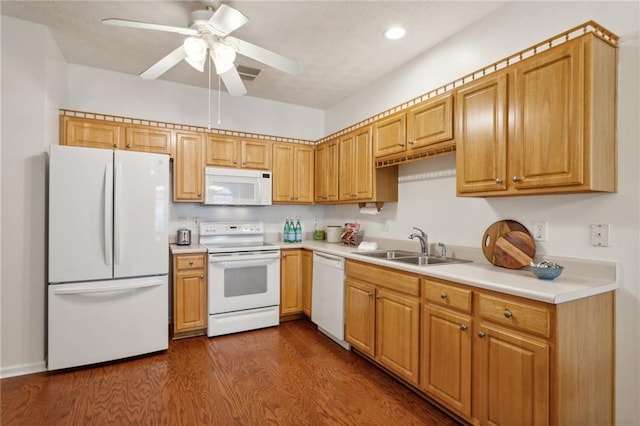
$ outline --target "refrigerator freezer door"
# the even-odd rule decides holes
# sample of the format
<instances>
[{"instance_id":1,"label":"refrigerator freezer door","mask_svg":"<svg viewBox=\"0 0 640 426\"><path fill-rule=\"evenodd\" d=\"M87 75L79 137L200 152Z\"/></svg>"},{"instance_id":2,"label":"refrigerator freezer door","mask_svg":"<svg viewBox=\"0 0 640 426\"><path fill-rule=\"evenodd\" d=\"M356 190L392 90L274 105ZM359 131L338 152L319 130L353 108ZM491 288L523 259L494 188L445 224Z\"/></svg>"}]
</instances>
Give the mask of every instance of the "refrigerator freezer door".
<instances>
[{"instance_id":1,"label":"refrigerator freezer door","mask_svg":"<svg viewBox=\"0 0 640 426\"><path fill-rule=\"evenodd\" d=\"M165 155L123 151L115 151L114 174L114 278L164 274L168 274L168 210L170 193L169 182L169 157Z\"/></svg>"},{"instance_id":2,"label":"refrigerator freezer door","mask_svg":"<svg viewBox=\"0 0 640 426\"><path fill-rule=\"evenodd\" d=\"M48 369L53 370L97 363L168 349L168 280L166 276L104 281L86 283L48 285Z\"/></svg>"},{"instance_id":3,"label":"refrigerator freezer door","mask_svg":"<svg viewBox=\"0 0 640 426\"><path fill-rule=\"evenodd\" d=\"M65 282L107 279L113 276L112 252L112 201L113 183L112 176L113 152L109 150L72 147L53 145L50 150L49 175L49 282Z\"/></svg>"}]
</instances>

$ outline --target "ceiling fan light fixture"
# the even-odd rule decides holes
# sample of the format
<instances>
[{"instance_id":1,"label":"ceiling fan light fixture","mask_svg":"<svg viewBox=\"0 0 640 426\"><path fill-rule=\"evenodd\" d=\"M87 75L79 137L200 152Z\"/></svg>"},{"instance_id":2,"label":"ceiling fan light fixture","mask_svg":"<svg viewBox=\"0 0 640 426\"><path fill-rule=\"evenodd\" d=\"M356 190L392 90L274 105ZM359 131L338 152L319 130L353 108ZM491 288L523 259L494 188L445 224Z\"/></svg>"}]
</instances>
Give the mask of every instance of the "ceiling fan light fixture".
<instances>
[{"instance_id":1,"label":"ceiling fan light fixture","mask_svg":"<svg viewBox=\"0 0 640 426\"><path fill-rule=\"evenodd\" d=\"M196 58L187 56L185 59L186 62L190 64L193 68L200 72L204 72L204 68L206 57L206 55L201 58Z\"/></svg>"},{"instance_id":2,"label":"ceiling fan light fixture","mask_svg":"<svg viewBox=\"0 0 640 426\"><path fill-rule=\"evenodd\" d=\"M212 58L216 67L216 73L219 75L229 70L234 66L234 62L236 58L236 54L235 49L229 46L222 43L215 43L213 46L213 53Z\"/></svg>"},{"instance_id":3,"label":"ceiling fan light fixture","mask_svg":"<svg viewBox=\"0 0 640 426\"><path fill-rule=\"evenodd\" d=\"M395 26L388 29L384 32L384 35L387 39L392 40L397 40L402 38L405 36L406 32L404 28L397 26Z\"/></svg>"},{"instance_id":4,"label":"ceiling fan light fixture","mask_svg":"<svg viewBox=\"0 0 640 426\"><path fill-rule=\"evenodd\" d=\"M200 59L204 60L208 48L207 44L203 39L194 37L189 37L184 41L183 45L188 58L199 60Z\"/></svg>"}]
</instances>

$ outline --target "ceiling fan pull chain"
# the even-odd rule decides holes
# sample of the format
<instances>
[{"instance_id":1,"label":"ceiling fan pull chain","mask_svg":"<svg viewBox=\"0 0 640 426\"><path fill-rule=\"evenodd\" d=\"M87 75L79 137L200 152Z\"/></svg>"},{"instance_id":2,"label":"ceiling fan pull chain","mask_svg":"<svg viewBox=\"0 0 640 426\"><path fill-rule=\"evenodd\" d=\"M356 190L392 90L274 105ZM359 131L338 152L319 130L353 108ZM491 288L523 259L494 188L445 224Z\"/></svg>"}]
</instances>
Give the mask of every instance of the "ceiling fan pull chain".
<instances>
[{"instance_id":1,"label":"ceiling fan pull chain","mask_svg":"<svg viewBox=\"0 0 640 426\"><path fill-rule=\"evenodd\" d=\"M218 122L218 126L221 126L221 78L219 74L218 76Z\"/></svg>"},{"instance_id":2,"label":"ceiling fan pull chain","mask_svg":"<svg viewBox=\"0 0 640 426\"><path fill-rule=\"evenodd\" d=\"M210 59L206 62L208 62L208 130L211 130L211 61Z\"/></svg>"}]
</instances>

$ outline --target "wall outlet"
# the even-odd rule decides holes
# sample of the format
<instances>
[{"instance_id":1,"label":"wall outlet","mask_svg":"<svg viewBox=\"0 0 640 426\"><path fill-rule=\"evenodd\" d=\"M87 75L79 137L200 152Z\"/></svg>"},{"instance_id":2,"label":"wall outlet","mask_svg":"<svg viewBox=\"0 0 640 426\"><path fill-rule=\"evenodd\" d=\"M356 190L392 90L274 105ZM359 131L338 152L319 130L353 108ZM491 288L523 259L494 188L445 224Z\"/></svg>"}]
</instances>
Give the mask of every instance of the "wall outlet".
<instances>
[{"instance_id":1,"label":"wall outlet","mask_svg":"<svg viewBox=\"0 0 640 426\"><path fill-rule=\"evenodd\" d=\"M537 241L547 241L548 237L548 225L546 221L537 221L533 222L533 239Z\"/></svg>"},{"instance_id":2,"label":"wall outlet","mask_svg":"<svg viewBox=\"0 0 640 426\"><path fill-rule=\"evenodd\" d=\"M590 227L590 244L594 246L606 247L610 246L610 224L591 224Z\"/></svg>"},{"instance_id":3,"label":"wall outlet","mask_svg":"<svg viewBox=\"0 0 640 426\"><path fill-rule=\"evenodd\" d=\"M193 226L194 228L198 228L200 224L200 218L198 217L194 217L193 220Z\"/></svg>"}]
</instances>

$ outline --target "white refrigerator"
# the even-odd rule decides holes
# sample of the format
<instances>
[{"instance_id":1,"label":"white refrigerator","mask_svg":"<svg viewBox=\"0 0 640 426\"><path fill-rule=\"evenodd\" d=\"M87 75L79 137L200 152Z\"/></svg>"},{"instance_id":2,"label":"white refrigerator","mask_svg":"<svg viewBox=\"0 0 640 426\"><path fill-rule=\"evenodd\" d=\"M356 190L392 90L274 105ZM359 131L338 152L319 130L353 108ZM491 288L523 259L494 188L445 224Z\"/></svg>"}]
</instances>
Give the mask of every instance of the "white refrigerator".
<instances>
[{"instance_id":1,"label":"white refrigerator","mask_svg":"<svg viewBox=\"0 0 640 426\"><path fill-rule=\"evenodd\" d=\"M169 159L167 155L53 145L50 149L48 205L48 306L47 367L52 370L103 362L168 349L168 210L170 193L169 178Z\"/></svg>"}]
</instances>

